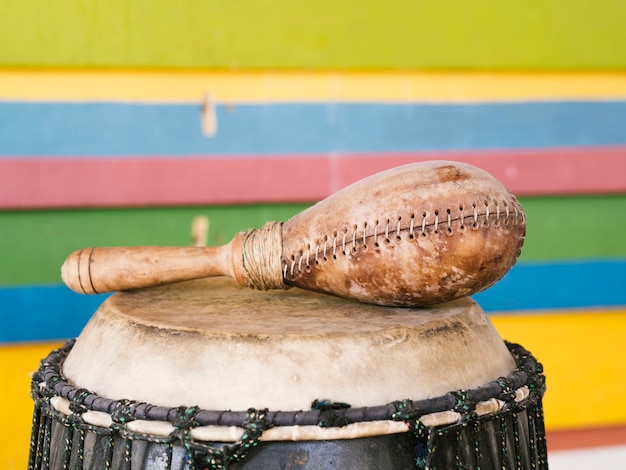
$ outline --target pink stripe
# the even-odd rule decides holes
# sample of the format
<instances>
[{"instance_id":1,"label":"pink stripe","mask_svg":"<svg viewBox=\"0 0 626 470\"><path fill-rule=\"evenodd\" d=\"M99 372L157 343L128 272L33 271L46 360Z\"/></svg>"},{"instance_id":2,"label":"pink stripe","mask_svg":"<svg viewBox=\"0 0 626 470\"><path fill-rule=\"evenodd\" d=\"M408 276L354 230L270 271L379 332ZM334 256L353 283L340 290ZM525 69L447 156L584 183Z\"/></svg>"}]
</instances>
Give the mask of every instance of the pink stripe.
<instances>
[{"instance_id":1,"label":"pink stripe","mask_svg":"<svg viewBox=\"0 0 626 470\"><path fill-rule=\"evenodd\" d=\"M215 158L211 157L181 158L0 158L0 209L84 207L102 207L192 205L316 201L359 179L379 171L410 162L439 159L467 162L487 170L518 195L600 194L626 192L626 146L590 148L439 152L428 153L295 155L278 157L250 156Z\"/></svg>"},{"instance_id":2,"label":"pink stripe","mask_svg":"<svg viewBox=\"0 0 626 470\"><path fill-rule=\"evenodd\" d=\"M25 208L156 206L295 201L311 201L328 192L328 160L315 158L272 159L268 158L231 158L227 159L181 158L136 159L110 158L50 158L30 159L0 159L0 173L4 182L0 187L0 208L10 209Z\"/></svg>"}]
</instances>

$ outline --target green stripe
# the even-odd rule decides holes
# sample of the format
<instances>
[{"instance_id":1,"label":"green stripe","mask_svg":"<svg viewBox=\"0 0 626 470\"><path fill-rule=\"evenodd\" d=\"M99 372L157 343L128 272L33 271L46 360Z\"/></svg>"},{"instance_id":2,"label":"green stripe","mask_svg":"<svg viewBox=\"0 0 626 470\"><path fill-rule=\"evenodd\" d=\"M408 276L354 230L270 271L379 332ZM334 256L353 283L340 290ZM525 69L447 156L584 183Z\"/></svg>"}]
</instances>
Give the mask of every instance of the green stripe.
<instances>
[{"instance_id":1,"label":"green stripe","mask_svg":"<svg viewBox=\"0 0 626 470\"><path fill-rule=\"evenodd\" d=\"M178 2L159 0L91 0L32 1L4 0L0 19L0 64L41 66L204 67L249 69L260 68L281 69L430 68L561 68L618 68L626 65L626 27L626 4L621 0L514 0L503 2L491 0L413 0L346 0L339 2L331 0L245 0L241 1L189 0Z\"/></svg>"},{"instance_id":2,"label":"green stripe","mask_svg":"<svg viewBox=\"0 0 626 470\"><path fill-rule=\"evenodd\" d=\"M616 195L553 197L520 198L527 215L527 232L521 260L534 261L549 260L626 258L626 194Z\"/></svg>"},{"instance_id":3,"label":"green stripe","mask_svg":"<svg viewBox=\"0 0 626 470\"><path fill-rule=\"evenodd\" d=\"M67 255L76 249L88 246L126 245L190 245L190 229L193 218L202 214L210 219L209 245L226 243L240 230L259 227L269 220L286 220L308 206L304 204L273 205L182 208L94 209L85 210L0 212L0 231L2 242L0 246L0 285L60 283L59 268ZM625 195L520 198L528 217L528 230L521 260L528 261L626 258L626 194Z\"/></svg>"}]
</instances>

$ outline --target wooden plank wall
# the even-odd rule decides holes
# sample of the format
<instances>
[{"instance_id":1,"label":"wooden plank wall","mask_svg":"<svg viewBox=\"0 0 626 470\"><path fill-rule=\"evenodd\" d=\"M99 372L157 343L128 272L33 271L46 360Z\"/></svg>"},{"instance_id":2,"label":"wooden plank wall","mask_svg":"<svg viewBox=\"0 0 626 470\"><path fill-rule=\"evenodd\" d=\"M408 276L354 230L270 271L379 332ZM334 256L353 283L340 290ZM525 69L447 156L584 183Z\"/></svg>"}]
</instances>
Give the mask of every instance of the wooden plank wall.
<instances>
[{"instance_id":1,"label":"wooden plank wall","mask_svg":"<svg viewBox=\"0 0 626 470\"><path fill-rule=\"evenodd\" d=\"M143 244L188 245L192 218L202 214L211 220L209 244L225 243L239 230L285 219L355 180L388 167L419 160L450 159L472 163L493 173L520 197L528 216L527 242L518 264L500 283L476 297L505 339L526 345L544 364L549 384L544 407L552 449L575 445L577 435L593 442L626 442L626 411L616 405L626 386L626 243L626 48L626 9L620 1L465 2L461 1L317 2L223 2L192 0L183 3L64 0L53 4L39 0L31 2L7 1L0 22L0 308L0 395L7 407L7 424L0 432L0 469L25 468L30 426L29 372L61 340L77 335L103 297L82 297L61 286L59 268L66 255L81 246Z\"/></svg>"}]
</instances>

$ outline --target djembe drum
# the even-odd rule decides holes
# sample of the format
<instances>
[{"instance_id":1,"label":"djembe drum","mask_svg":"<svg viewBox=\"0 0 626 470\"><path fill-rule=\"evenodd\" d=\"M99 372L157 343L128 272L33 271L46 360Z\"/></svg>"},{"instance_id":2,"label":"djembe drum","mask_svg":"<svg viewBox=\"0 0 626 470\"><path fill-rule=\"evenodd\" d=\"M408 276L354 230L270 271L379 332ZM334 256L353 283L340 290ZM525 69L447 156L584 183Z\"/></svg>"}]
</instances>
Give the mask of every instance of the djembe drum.
<instances>
[{"instance_id":1,"label":"djembe drum","mask_svg":"<svg viewBox=\"0 0 626 470\"><path fill-rule=\"evenodd\" d=\"M520 346L503 342L478 304L467 298L419 309L380 307L298 290L264 292L242 289L228 279L215 278L114 294L103 303L76 341L71 341L45 359L33 377L32 390L35 404L29 468L83 468L180 469L187 468L288 469L547 468L541 399L545 389L541 366Z\"/></svg>"}]
</instances>

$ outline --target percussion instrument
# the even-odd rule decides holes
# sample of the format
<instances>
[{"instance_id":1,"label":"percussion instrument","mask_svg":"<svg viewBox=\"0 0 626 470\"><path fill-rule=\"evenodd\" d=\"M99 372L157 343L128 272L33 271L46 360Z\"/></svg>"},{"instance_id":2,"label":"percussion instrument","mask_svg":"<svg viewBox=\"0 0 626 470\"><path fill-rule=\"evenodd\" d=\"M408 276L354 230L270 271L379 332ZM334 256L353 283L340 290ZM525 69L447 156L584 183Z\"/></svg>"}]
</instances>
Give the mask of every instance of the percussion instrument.
<instances>
[{"instance_id":1,"label":"percussion instrument","mask_svg":"<svg viewBox=\"0 0 626 470\"><path fill-rule=\"evenodd\" d=\"M421 308L380 307L298 289L267 291L242 289L230 278L217 277L113 294L102 303L76 340L51 353L33 376L32 389L35 404L29 468L78 468L181 469L186 468L279 469L547 468L541 399L545 389L541 365L520 346L503 342L482 309L469 297Z\"/></svg>"},{"instance_id":2,"label":"percussion instrument","mask_svg":"<svg viewBox=\"0 0 626 470\"><path fill-rule=\"evenodd\" d=\"M100 293L217 275L232 276L242 285L264 289L281 289L293 286L375 304L395 306L423 306L469 296L492 285L508 272L520 254L525 234L525 214L517 199L498 181L485 171L466 164L444 161L431 161L402 166L373 175L353 184L300 213L284 223L270 222L262 228L240 233L227 245L215 247L121 247L81 249L69 255L62 268L62 277L68 286L80 293Z\"/></svg>"}]
</instances>

